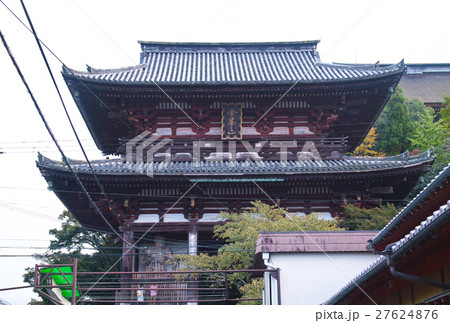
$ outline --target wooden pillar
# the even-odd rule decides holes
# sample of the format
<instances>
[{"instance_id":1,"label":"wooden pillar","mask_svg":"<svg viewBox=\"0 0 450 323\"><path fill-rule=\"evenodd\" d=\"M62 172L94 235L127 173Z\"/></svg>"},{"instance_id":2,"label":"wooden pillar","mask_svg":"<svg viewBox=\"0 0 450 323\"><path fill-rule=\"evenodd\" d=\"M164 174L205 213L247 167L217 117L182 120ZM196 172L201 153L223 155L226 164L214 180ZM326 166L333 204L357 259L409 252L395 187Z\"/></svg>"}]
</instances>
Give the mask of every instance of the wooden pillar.
<instances>
[{"instance_id":1,"label":"wooden pillar","mask_svg":"<svg viewBox=\"0 0 450 323\"><path fill-rule=\"evenodd\" d=\"M198 253L198 235L197 222L190 219L190 223L188 233L188 254L191 255L197 255Z\"/></svg>"},{"instance_id":2,"label":"wooden pillar","mask_svg":"<svg viewBox=\"0 0 450 323\"><path fill-rule=\"evenodd\" d=\"M194 256L198 254L198 236L197 219L189 217L190 225L189 224L188 235L188 254L192 256ZM196 290L192 290L188 291L188 299L190 300L194 300L198 299L198 291ZM194 282L189 283L189 288L194 288L194 289L198 287L198 282L192 281ZM191 301L186 304L189 305L198 305L198 303L194 301Z\"/></svg>"},{"instance_id":3,"label":"wooden pillar","mask_svg":"<svg viewBox=\"0 0 450 323\"><path fill-rule=\"evenodd\" d=\"M126 223L121 227L119 228L123 235L122 257L121 266L121 272L129 272L129 274L121 274L121 288L130 288L133 268L134 252L132 246L134 242L133 235L133 231L130 227L130 223ZM135 296L130 289L123 289L120 293L120 304L129 304L128 301L132 300Z\"/></svg>"},{"instance_id":4,"label":"wooden pillar","mask_svg":"<svg viewBox=\"0 0 450 323\"><path fill-rule=\"evenodd\" d=\"M123 256L121 266L121 271L130 272L132 271L133 263L134 255L133 257L134 250L130 247L132 246L134 242L133 235L133 231L129 229L126 229L122 227L123 237L123 246L122 248L123 252Z\"/></svg>"},{"instance_id":5,"label":"wooden pillar","mask_svg":"<svg viewBox=\"0 0 450 323\"><path fill-rule=\"evenodd\" d=\"M203 207L202 203L196 200L195 197L191 197L190 200L185 207L184 214L185 218L189 220L188 237L188 255L194 256L198 254L198 220L202 218L203 214ZM196 281L196 277L195 275L191 277L191 282L187 284L190 289L187 294L188 300L187 305L197 305L198 293L198 282Z\"/></svg>"},{"instance_id":6,"label":"wooden pillar","mask_svg":"<svg viewBox=\"0 0 450 323\"><path fill-rule=\"evenodd\" d=\"M198 251L198 228L197 224L198 220L202 218L203 214L203 204L195 199L195 197L191 197L190 200L189 205L185 208L184 215L187 220L189 220L188 237L188 255L197 255Z\"/></svg>"}]
</instances>

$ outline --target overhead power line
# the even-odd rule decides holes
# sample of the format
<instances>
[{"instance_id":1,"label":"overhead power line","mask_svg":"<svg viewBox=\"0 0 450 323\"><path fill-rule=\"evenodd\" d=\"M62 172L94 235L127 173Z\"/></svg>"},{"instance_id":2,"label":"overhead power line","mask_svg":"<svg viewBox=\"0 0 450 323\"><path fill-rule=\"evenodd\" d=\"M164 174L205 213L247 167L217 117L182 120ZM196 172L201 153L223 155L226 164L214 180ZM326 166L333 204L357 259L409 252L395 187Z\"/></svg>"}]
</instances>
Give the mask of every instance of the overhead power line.
<instances>
[{"instance_id":1,"label":"overhead power line","mask_svg":"<svg viewBox=\"0 0 450 323\"><path fill-rule=\"evenodd\" d=\"M32 92L22 73L20 68L17 63L4 37L2 32L0 30L0 37L5 48L16 70L28 92L32 100L36 110L45 126L46 129L49 134L57 147L64 161L80 187L97 214L105 221L107 226L121 239L128 244L112 226L107 220L94 202L76 173L73 169L64 153L51 129Z\"/></svg>"},{"instance_id":2,"label":"overhead power line","mask_svg":"<svg viewBox=\"0 0 450 323\"><path fill-rule=\"evenodd\" d=\"M124 121L120 116L107 105L88 87L82 80L78 79L78 82L84 86L90 93L92 95L106 108L121 122L131 131L135 133L134 129L131 128L129 124ZM28 31L34 35L33 31L1 0L0 1L0 2ZM55 58L65 67L66 67L69 72L71 72L71 68L70 70L65 63L41 40L39 38L38 40L52 55Z\"/></svg>"},{"instance_id":3,"label":"overhead power line","mask_svg":"<svg viewBox=\"0 0 450 323\"><path fill-rule=\"evenodd\" d=\"M116 211L114 207L110 201L98 179L89 160L72 121L65 104L55 78L51 69L36 32L23 0L21 0L21 3L37 44L42 57L45 63L47 69L49 73L63 108L72 130L75 136L77 142L88 164L92 174L103 196L104 196L108 203L109 208L111 209L117 222L120 223L120 220ZM106 219L105 220L109 223Z\"/></svg>"}]
</instances>

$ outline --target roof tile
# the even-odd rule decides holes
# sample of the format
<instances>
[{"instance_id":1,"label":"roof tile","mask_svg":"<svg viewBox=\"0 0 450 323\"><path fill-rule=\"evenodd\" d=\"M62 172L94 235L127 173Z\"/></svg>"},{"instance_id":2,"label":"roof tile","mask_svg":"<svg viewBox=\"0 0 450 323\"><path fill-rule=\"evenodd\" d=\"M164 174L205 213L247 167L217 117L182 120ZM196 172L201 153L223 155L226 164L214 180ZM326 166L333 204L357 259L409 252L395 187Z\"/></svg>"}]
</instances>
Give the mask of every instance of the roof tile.
<instances>
[{"instance_id":1,"label":"roof tile","mask_svg":"<svg viewBox=\"0 0 450 323\"><path fill-rule=\"evenodd\" d=\"M316 49L317 41L309 42L285 43L252 43L240 44L236 43L206 44L191 43L179 44L141 42L142 48L141 61L140 65L116 69L101 70L89 67L87 73L64 68L63 74L83 79L106 82L146 84L156 82L160 84L227 84L276 83L344 81L359 78L368 78L402 72L405 68L403 62L389 66L367 65L332 64L321 63Z\"/></svg>"}]
</instances>

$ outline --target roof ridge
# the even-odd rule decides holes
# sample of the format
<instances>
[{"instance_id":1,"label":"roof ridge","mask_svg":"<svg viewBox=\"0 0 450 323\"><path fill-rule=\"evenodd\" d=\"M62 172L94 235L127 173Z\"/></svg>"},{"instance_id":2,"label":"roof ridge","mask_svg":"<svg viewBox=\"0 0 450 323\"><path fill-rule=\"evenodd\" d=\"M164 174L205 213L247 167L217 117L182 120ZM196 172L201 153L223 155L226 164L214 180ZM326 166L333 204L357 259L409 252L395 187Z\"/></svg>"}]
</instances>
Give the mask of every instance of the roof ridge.
<instances>
[{"instance_id":1,"label":"roof ridge","mask_svg":"<svg viewBox=\"0 0 450 323\"><path fill-rule=\"evenodd\" d=\"M148 64L141 64L116 68L110 69L102 69L94 68L89 65L86 64L86 67L87 71L81 71L69 68L65 66L63 66L63 73L66 74L92 75L95 74L106 74L120 72L124 72L136 70L141 69L148 67Z\"/></svg>"},{"instance_id":2,"label":"roof ridge","mask_svg":"<svg viewBox=\"0 0 450 323\"><path fill-rule=\"evenodd\" d=\"M377 70L385 70L396 69L401 67L406 68L406 66L403 59L400 62L392 64L387 65L385 64L379 64L379 60L375 63L371 64L367 64L345 63L340 63L334 62L330 63L322 62L321 61L316 63L317 66L345 69L355 69L372 70L376 69Z\"/></svg>"},{"instance_id":3,"label":"roof ridge","mask_svg":"<svg viewBox=\"0 0 450 323\"><path fill-rule=\"evenodd\" d=\"M345 160L364 160L369 161L376 160L374 161L381 160L391 160L398 161L408 159L420 159L425 157L429 157L433 156L434 152L434 148L431 148L419 154L415 155L411 155L409 151L406 151L400 154L389 156L382 157L360 156L352 156L344 155L343 158Z\"/></svg>"},{"instance_id":4,"label":"roof ridge","mask_svg":"<svg viewBox=\"0 0 450 323\"><path fill-rule=\"evenodd\" d=\"M321 40L292 41L283 41L279 42L275 41L259 42L175 42L153 41L148 41L138 40L138 43L142 46L159 46L182 47L220 47L236 47L267 46L277 46L281 47L286 46L296 46L317 45Z\"/></svg>"}]
</instances>

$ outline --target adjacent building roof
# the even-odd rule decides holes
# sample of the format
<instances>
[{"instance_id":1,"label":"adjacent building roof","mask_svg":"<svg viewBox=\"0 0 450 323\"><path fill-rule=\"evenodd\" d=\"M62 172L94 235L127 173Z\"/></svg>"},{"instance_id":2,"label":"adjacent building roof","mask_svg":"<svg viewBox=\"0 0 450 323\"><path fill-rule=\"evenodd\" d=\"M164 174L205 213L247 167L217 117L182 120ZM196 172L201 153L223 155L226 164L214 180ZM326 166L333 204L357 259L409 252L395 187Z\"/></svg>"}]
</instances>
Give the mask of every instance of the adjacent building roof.
<instances>
[{"instance_id":1,"label":"adjacent building roof","mask_svg":"<svg viewBox=\"0 0 450 323\"><path fill-rule=\"evenodd\" d=\"M374 65L325 64L321 62L316 48L318 41L266 43L177 43L147 42L141 41L141 64L129 67L114 69L96 69L88 67L87 73L64 68L62 73L66 77L72 77L104 83L146 85L144 84L173 85L213 85L268 84L325 83L377 78L389 75L403 73L405 68L403 61L397 64L386 66Z\"/></svg>"},{"instance_id":2,"label":"adjacent building roof","mask_svg":"<svg viewBox=\"0 0 450 323\"><path fill-rule=\"evenodd\" d=\"M264 252L283 253L299 253L322 252L368 252L366 247L367 241L378 231L320 231L318 232L263 232L259 233L256 249L256 254Z\"/></svg>"},{"instance_id":3,"label":"adjacent building roof","mask_svg":"<svg viewBox=\"0 0 450 323\"><path fill-rule=\"evenodd\" d=\"M441 227L450 220L450 200L448 200L446 204L442 206L424 221L392 247L391 259L397 259L409 251L418 243ZM370 278L375 276L383 270L387 268L387 258L383 255L382 255L359 274L355 277L337 293L324 303L322 304L329 305L336 304L344 297L364 283Z\"/></svg>"},{"instance_id":4,"label":"adjacent building roof","mask_svg":"<svg viewBox=\"0 0 450 323\"><path fill-rule=\"evenodd\" d=\"M404 94L406 97L419 99L427 104L438 104L443 102L443 95L450 95L450 63L445 64L408 64L405 74L400 82L399 86L404 90Z\"/></svg>"},{"instance_id":5,"label":"adjacent building roof","mask_svg":"<svg viewBox=\"0 0 450 323\"><path fill-rule=\"evenodd\" d=\"M155 175L235 175L281 174L285 175L289 173L306 174L329 173L348 173L367 172L412 167L434 160L432 149L419 155L411 156L406 153L400 155L382 158L378 157L352 157L346 156L339 160L315 160L281 161L208 161L194 162L190 161L180 162L155 162L151 163L139 162L125 162L120 158L114 159L96 160L90 162L95 172L99 174L112 175L145 175L150 171ZM69 171L67 165L63 162L51 160L39 154L38 167ZM72 168L79 173L91 173L89 165L84 161L70 160Z\"/></svg>"},{"instance_id":6,"label":"adjacent building roof","mask_svg":"<svg viewBox=\"0 0 450 323\"><path fill-rule=\"evenodd\" d=\"M424 189L385 226L380 232L371 239L370 246L376 249L381 244L384 246L392 242L392 238L388 237L391 235L399 232L404 234L413 228L418 223L410 221L406 223L405 219L409 217L413 212L416 217L422 215L421 221L426 218L425 212L429 209L429 207L421 213L420 208L429 204L440 205L450 196L450 187L449 183L450 169L450 162ZM437 201L433 203L429 203L431 198Z\"/></svg>"}]
</instances>

